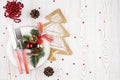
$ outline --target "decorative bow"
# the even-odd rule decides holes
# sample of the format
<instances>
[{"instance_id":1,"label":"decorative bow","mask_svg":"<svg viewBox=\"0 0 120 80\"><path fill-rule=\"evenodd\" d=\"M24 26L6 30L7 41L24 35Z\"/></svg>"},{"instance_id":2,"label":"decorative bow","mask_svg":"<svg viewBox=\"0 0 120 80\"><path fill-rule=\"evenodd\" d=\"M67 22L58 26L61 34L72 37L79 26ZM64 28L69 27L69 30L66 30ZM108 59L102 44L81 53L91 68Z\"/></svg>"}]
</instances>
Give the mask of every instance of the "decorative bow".
<instances>
[{"instance_id":1,"label":"decorative bow","mask_svg":"<svg viewBox=\"0 0 120 80\"><path fill-rule=\"evenodd\" d=\"M38 44L42 44L43 43L43 39L45 39L50 42L54 41L53 40L53 38L47 34L43 34L43 27L44 27L42 23L38 23L38 26L37 26L39 34L37 42Z\"/></svg>"}]
</instances>

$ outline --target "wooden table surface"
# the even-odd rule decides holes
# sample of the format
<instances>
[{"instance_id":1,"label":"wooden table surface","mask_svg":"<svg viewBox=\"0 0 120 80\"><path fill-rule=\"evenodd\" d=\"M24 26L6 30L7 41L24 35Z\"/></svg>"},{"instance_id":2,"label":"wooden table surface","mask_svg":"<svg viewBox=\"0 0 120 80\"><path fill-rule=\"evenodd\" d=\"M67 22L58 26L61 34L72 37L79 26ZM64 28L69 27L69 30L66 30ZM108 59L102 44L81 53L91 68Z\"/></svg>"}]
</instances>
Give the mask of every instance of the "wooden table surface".
<instances>
[{"instance_id":1,"label":"wooden table surface","mask_svg":"<svg viewBox=\"0 0 120 80\"><path fill-rule=\"evenodd\" d=\"M120 16L118 15L120 12L120 4L119 6L120 1L118 0L21 0L24 4L25 7L23 9L21 18L22 22L18 24L16 24L10 20L5 18L4 15L4 11L3 6L6 4L7 0L0 0L0 80L120 80L120 37L119 39L120 30L119 26L120 20L119 22ZM6 52L7 41L9 40L8 27L10 26L7 26L9 22L15 24L13 25L19 26L30 25L40 21L44 23L48 21L45 19L45 15L46 16L57 8L61 9L67 20L67 24L63 24L66 29L70 32L70 37L66 39L71 49L72 49L73 55L69 56L65 55L56 55L57 60L52 62L50 61L46 61L43 65L36 69L31 71L30 74L26 75L27 74L20 75L18 72L17 68L8 60ZM48 66L50 66L54 68L55 73L50 77L45 76L43 73L44 68ZM31 18L29 14L32 9L39 9L40 11L40 15L39 19L34 20L32 19Z\"/></svg>"}]
</instances>

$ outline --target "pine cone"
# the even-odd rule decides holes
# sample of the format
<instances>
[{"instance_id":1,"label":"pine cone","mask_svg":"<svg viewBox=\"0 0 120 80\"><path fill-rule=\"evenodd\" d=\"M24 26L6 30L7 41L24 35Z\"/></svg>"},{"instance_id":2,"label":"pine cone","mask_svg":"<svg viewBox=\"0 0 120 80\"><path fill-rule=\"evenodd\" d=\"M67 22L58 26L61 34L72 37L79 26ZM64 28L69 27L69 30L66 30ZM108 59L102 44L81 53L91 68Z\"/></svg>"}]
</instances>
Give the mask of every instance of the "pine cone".
<instances>
[{"instance_id":1,"label":"pine cone","mask_svg":"<svg viewBox=\"0 0 120 80\"><path fill-rule=\"evenodd\" d=\"M37 54L38 53L40 52L40 48L34 48L34 50Z\"/></svg>"},{"instance_id":2,"label":"pine cone","mask_svg":"<svg viewBox=\"0 0 120 80\"><path fill-rule=\"evenodd\" d=\"M54 72L53 68L51 67L46 67L44 70L44 74L49 77L50 76L52 76Z\"/></svg>"},{"instance_id":3,"label":"pine cone","mask_svg":"<svg viewBox=\"0 0 120 80\"><path fill-rule=\"evenodd\" d=\"M32 10L31 10L30 14L32 18L36 19L37 18L38 18L40 14L38 10L34 9Z\"/></svg>"}]
</instances>

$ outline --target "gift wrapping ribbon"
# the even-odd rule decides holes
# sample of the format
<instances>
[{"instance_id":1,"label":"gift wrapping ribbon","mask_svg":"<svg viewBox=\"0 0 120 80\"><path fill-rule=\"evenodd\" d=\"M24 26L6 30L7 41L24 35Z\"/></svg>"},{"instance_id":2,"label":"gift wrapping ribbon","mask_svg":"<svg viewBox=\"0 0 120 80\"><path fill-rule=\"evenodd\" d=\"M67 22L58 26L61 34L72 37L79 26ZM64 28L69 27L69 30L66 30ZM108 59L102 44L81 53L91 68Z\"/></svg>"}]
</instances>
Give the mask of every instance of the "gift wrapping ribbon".
<instances>
[{"instance_id":1,"label":"gift wrapping ribbon","mask_svg":"<svg viewBox=\"0 0 120 80\"><path fill-rule=\"evenodd\" d=\"M54 41L53 40L53 36L52 38L51 36L47 34L43 34L43 27L44 27L42 23L38 23L38 30L39 34L37 43L40 44L44 43L43 42L43 39L45 39L50 42Z\"/></svg>"}]
</instances>

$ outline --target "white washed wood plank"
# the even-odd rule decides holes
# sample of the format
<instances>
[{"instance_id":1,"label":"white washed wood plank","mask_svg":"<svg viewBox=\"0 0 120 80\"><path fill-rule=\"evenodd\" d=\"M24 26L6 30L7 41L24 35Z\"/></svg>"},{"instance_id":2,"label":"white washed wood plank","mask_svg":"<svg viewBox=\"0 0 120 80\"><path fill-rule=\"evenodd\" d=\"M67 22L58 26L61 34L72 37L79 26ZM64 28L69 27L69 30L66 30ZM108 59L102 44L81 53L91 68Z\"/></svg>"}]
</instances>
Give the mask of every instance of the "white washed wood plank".
<instances>
[{"instance_id":1,"label":"white washed wood plank","mask_svg":"<svg viewBox=\"0 0 120 80\"><path fill-rule=\"evenodd\" d=\"M117 34L119 35L119 29L116 24L118 23L114 22L113 23L112 27L109 28L110 25L109 24L105 25L101 24L103 23L103 19L106 18L105 20L108 20L108 24L110 20L109 21L110 11L108 10L110 6L110 5L108 6L103 10L104 7L101 1L102 0L94 0L96 1L96 5L94 5L94 2L90 0L86 1L88 5L87 12L86 12L87 14L82 13L83 10L84 13L84 2L79 8L79 5L78 0L76 2L71 0L56 0L56 2L52 2L52 0L40 0L40 4L41 10L40 8L41 13L41 17L37 21L41 20L42 21L46 22L47 21L43 18L52 11L57 8L61 8L63 12L68 20L69 23L65 24L65 28L67 29L68 27L66 26L69 26L68 32L69 30L71 34L70 41L73 41L72 39L73 36L75 35L85 37L86 35L86 42L82 42L84 43L84 45L90 44L89 52L86 54L85 55L81 55L83 53L80 53L80 58L81 60L79 64L80 64L80 69L76 68L78 70L83 70L79 72L83 75L79 76L82 78L85 77L84 80L86 79L89 80L103 80L106 78L106 80L118 80L120 79L119 74L120 73L119 70L120 70L119 66L119 44L118 46L119 41L117 40L119 40L118 36L114 36ZM112 63L111 70L108 69L108 73L109 71L110 73L110 78L107 77L109 74L107 76L105 73L104 68L105 70L104 65L103 63L108 64L110 61L109 62L110 54L106 59L106 54L103 55L102 52L102 48L101 44L106 42L102 41L105 39L108 39L108 37L103 39L103 33L100 33L97 31L99 28L105 31L107 30L108 33L104 33L112 36L110 38L111 40L109 41L113 41L114 45L111 45L114 46L114 55L112 55L113 58ZM19 75L17 70L11 63L7 63L10 68L10 70L12 78L11 80L24 80L22 79L31 80L36 80L40 79L42 80L47 79L52 80L52 79L56 80L56 77L50 78L45 78L45 77L42 73L43 69L47 66L52 64L47 63L43 66L36 70L32 71L30 75ZM26 4L27 0L23 0L23 2L25 2L26 7L23 11L24 13L21 18L23 19L23 22L19 24L22 25L31 24L30 22L32 21L29 15L27 14L30 12L31 8L29 8L31 3L27 2ZM66 63L73 60L76 62L79 60L79 57L78 57L74 57L78 55L74 54L76 55L71 55L73 56L69 58L65 56L61 56L57 57L60 59L63 57L68 60L66 62ZM4 63L3 55L4 54L0 54L0 60L2 60L3 62L0 63L1 70L5 68L6 67L6 63ZM4 78L10 80L10 76L8 76L6 77L8 70L9 69L6 69L4 74L6 74L1 78L4 79ZM70 74L69 78L72 80L75 79L75 76L77 80L78 76L79 75L75 75ZM73 47L71 43L72 48L75 47L76 47L77 43L79 43L79 40L82 40L82 38L78 38L80 39L74 40L75 41L77 41ZM88 22L85 26L82 25L81 26L80 25L80 23L84 20ZM89 48L87 48L81 47L81 49L77 48L75 53L78 53L80 49L80 51L84 48L85 50ZM58 62L64 65L61 65L58 67L65 66L65 62ZM39 6L39 0L37 0L38 4L37 4L33 7L35 8ZM109 42L107 42L107 48L110 45L112 44ZM93 17L94 11L95 8L96 10L96 15L94 16ZM83 64L81 63L86 63L87 66L83 67L82 66ZM92 71L94 73L89 75L88 71ZM99 16L99 10L102 11L101 16ZM0 39L1 43L5 44L2 39L1 41ZM100 60L99 57L103 57L104 59ZM70 69L64 71L72 72L68 70L71 69L73 68L69 68ZM54 66L56 69L55 64L57 63L55 63L51 66ZM112 28L112 34L109 32ZM16 73L18 75L16 79L15 77ZM88 73L87 74L87 79L85 73L84 72ZM95 17L97 21L94 22L94 21ZM64 79L67 80L67 78L61 78L64 80ZM110 0L105 1L108 3L109 1ZM105 15L103 15L103 12L105 12ZM76 26L76 28L73 28L73 26ZM79 27L83 26L82 28L77 28ZM80 29L80 33L75 31L79 31ZM4 52L6 50L0 50ZM91 55L95 55L96 57L96 58L93 56ZM113 9L113 10L117 8L118 7L114 8ZM112 17L116 16L114 15L112 15ZM2 16L2 17L0 16L1 18L5 18ZM79 19L78 15L79 17L80 15L80 21ZM62 70L66 69L68 68L62 68L64 69ZM77 71L73 69L72 71ZM107 26L105 29L104 26ZM1 35L3 33L1 32L0 32ZM78 44L79 47L81 44ZM0 12L2 15L3 13L2 11L2 13ZM83 27L87 26L86 28ZM114 19L114 20L118 21L115 19ZM95 62L93 61L94 59L95 61ZM94 75L95 77L95 79L94 79ZM85 0L80 0L83 1ZM7 19L2 19L5 20ZM94 45L91 44L96 44ZM81 9L82 6L82 10ZM112 19L113 22L113 18ZM95 34L95 38L94 36ZM95 50L95 54L94 52ZM94 74L95 71L95 75ZM4 2L5 0L4 1L2 0Z\"/></svg>"},{"instance_id":2,"label":"white washed wood plank","mask_svg":"<svg viewBox=\"0 0 120 80\"><path fill-rule=\"evenodd\" d=\"M100 43L101 51L102 61L101 59L102 65L101 63L102 68L101 66L102 72L104 74L101 75L104 80L109 80L110 78L109 79L111 72L110 74L111 68L111 62L112 56L111 58L112 54L112 46L111 42L112 44L111 40L112 36L111 38L111 12L110 14L111 10L111 0L103 1L105 0L101 1L100 0L99 7L97 4L97 10L100 10L101 14L96 14L100 16L97 18L98 22L97 20L97 25L100 26L100 27L102 31L100 35L99 34L101 45ZM96 12L99 13L99 12L100 11ZM97 72L98 74L98 71Z\"/></svg>"}]
</instances>

